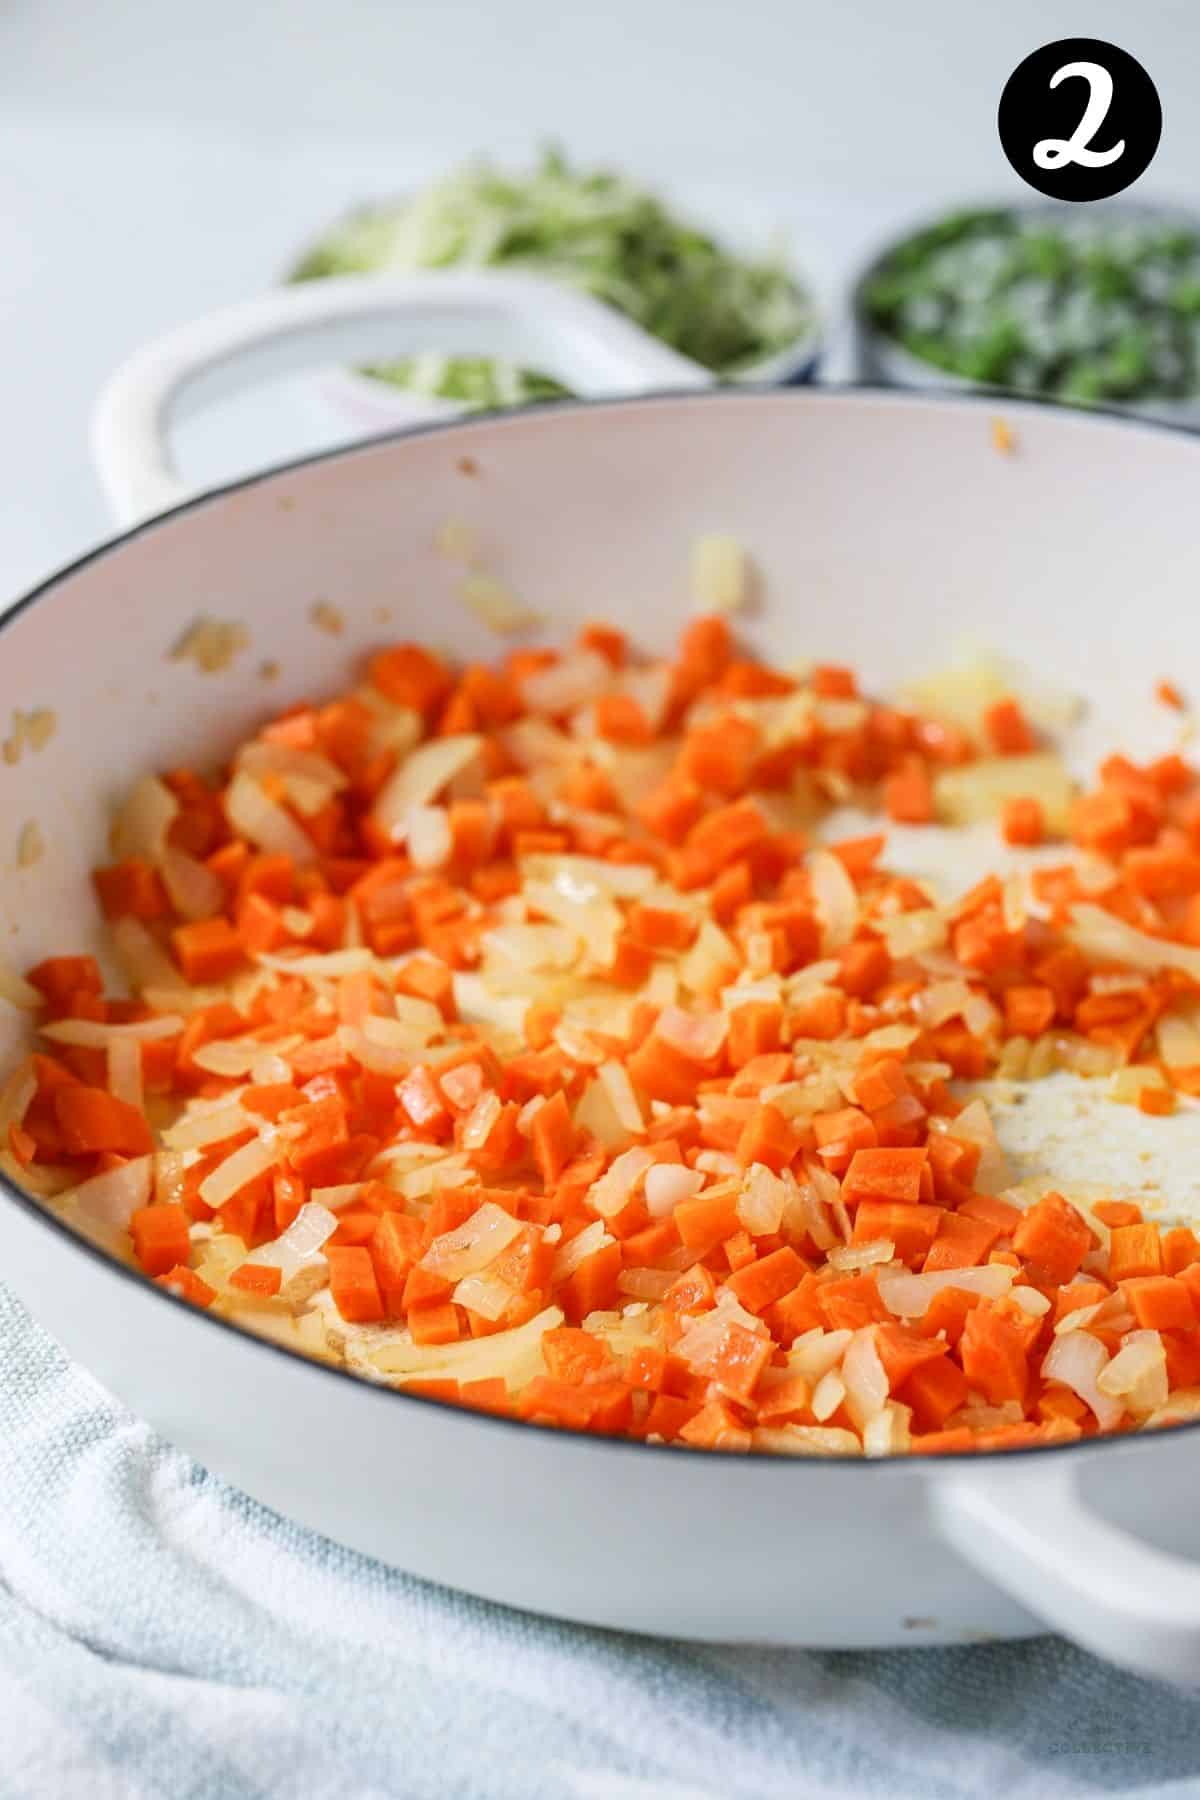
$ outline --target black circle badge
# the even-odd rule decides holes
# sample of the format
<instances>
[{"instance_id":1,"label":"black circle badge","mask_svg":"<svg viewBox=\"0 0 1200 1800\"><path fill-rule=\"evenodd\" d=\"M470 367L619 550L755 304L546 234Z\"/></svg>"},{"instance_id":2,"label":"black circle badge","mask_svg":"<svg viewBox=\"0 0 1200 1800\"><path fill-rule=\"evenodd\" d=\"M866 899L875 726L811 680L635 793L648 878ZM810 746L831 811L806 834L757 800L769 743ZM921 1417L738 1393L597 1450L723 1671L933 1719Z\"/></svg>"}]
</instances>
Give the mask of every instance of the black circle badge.
<instances>
[{"instance_id":1,"label":"black circle badge","mask_svg":"<svg viewBox=\"0 0 1200 1800\"><path fill-rule=\"evenodd\" d=\"M1158 93L1146 69L1128 52L1102 40L1071 38L1048 43L1024 58L1007 81L998 106L998 131L1007 160L1027 184L1055 200L1084 202L1105 199L1123 191L1141 176L1153 158L1161 136L1162 114Z\"/></svg>"}]
</instances>

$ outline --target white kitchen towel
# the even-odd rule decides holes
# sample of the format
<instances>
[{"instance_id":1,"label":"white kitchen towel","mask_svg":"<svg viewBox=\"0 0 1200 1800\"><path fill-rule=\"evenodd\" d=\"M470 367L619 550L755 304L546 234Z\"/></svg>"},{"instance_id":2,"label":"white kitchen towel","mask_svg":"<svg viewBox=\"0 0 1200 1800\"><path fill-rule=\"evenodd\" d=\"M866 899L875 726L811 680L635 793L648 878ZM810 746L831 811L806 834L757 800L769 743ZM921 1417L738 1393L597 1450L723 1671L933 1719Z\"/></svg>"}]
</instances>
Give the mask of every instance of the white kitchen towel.
<instances>
[{"instance_id":1,"label":"white kitchen towel","mask_svg":"<svg viewBox=\"0 0 1200 1800\"><path fill-rule=\"evenodd\" d=\"M118 1406L62 1353L0 1286L0 1797L4 1800L503 1800L790 1800L812 1795L1044 1800L1079 1794L1181 1796L1200 1793L1200 1701L1112 1671L1054 1638L968 1649L838 1653L699 1647L563 1625L434 1588L306 1532L223 1485Z\"/></svg>"}]
</instances>

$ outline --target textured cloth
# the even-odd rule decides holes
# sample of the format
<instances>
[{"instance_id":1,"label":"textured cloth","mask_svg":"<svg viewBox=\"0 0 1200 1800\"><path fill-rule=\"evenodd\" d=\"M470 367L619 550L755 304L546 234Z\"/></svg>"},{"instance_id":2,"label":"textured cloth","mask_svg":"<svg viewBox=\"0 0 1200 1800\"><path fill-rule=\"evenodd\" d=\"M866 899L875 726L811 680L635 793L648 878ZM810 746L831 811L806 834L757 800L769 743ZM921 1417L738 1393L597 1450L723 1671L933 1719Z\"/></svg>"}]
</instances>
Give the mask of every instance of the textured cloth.
<instances>
[{"instance_id":1,"label":"textured cloth","mask_svg":"<svg viewBox=\"0 0 1200 1800\"><path fill-rule=\"evenodd\" d=\"M0 1287L0 1797L4 1800L284 1800L771 1800L807 1796L1022 1797L1200 1794L1200 1702L1114 1672L1055 1639L963 1650L837 1653L698 1647L558 1624L457 1595L392 1571L283 1520L213 1478L123 1410L65 1357Z\"/></svg>"}]
</instances>

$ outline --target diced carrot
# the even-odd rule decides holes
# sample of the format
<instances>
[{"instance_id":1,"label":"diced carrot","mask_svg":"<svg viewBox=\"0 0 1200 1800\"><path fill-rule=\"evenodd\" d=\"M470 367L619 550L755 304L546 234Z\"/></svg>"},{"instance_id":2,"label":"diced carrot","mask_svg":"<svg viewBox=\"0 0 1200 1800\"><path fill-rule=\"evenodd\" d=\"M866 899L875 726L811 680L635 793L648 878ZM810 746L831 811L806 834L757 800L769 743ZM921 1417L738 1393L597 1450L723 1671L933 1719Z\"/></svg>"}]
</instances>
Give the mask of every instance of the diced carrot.
<instances>
[{"instance_id":1,"label":"diced carrot","mask_svg":"<svg viewBox=\"0 0 1200 1800\"><path fill-rule=\"evenodd\" d=\"M622 1263L621 1245L615 1242L601 1248L585 1259L557 1290L558 1300L568 1321L577 1323L593 1311L603 1310L611 1304L616 1295L616 1285Z\"/></svg>"},{"instance_id":2,"label":"diced carrot","mask_svg":"<svg viewBox=\"0 0 1200 1800\"><path fill-rule=\"evenodd\" d=\"M553 1379L578 1383L615 1368L615 1360L608 1344L603 1339L577 1327L561 1327L546 1332L542 1339L542 1351L548 1373Z\"/></svg>"},{"instance_id":3,"label":"diced carrot","mask_svg":"<svg viewBox=\"0 0 1200 1800\"><path fill-rule=\"evenodd\" d=\"M599 696L594 705L595 730L598 737L627 746L643 746L653 741L653 731L642 707L633 695L615 692Z\"/></svg>"},{"instance_id":4,"label":"diced carrot","mask_svg":"<svg viewBox=\"0 0 1200 1800\"><path fill-rule=\"evenodd\" d=\"M1077 1211L1060 1194L1048 1193L1022 1216L1012 1233L1014 1250L1050 1284L1060 1284L1076 1273L1091 1246L1091 1232ZM1132 1269L1128 1274L1149 1272Z\"/></svg>"},{"instance_id":5,"label":"diced carrot","mask_svg":"<svg viewBox=\"0 0 1200 1800\"><path fill-rule=\"evenodd\" d=\"M1114 1228L1110 1235L1109 1280L1114 1284L1138 1277L1156 1276L1161 1274L1163 1262L1161 1240L1157 1230L1152 1224L1135 1224Z\"/></svg>"},{"instance_id":6,"label":"diced carrot","mask_svg":"<svg viewBox=\"0 0 1200 1800\"><path fill-rule=\"evenodd\" d=\"M969 1384L982 1393L991 1404L998 1405L1011 1400L1024 1401L1029 1372L1025 1345L1016 1324L985 1301L970 1312L965 1323L960 1344L963 1372Z\"/></svg>"},{"instance_id":7,"label":"diced carrot","mask_svg":"<svg viewBox=\"0 0 1200 1800\"><path fill-rule=\"evenodd\" d=\"M406 1321L415 1345L438 1345L457 1341L461 1334L458 1310L451 1301L435 1301L430 1303L411 1308Z\"/></svg>"},{"instance_id":8,"label":"diced carrot","mask_svg":"<svg viewBox=\"0 0 1200 1800\"><path fill-rule=\"evenodd\" d=\"M856 1208L852 1242L860 1244L882 1240L891 1241L900 1260L915 1265L930 1252L940 1224L947 1216L932 1206L912 1203L865 1200Z\"/></svg>"},{"instance_id":9,"label":"diced carrot","mask_svg":"<svg viewBox=\"0 0 1200 1800\"><path fill-rule=\"evenodd\" d=\"M983 729L993 749L1000 755L1013 755L1026 754L1035 748L1035 738L1027 719L1018 702L1011 696L995 702L986 708L983 715Z\"/></svg>"},{"instance_id":10,"label":"diced carrot","mask_svg":"<svg viewBox=\"0 0 1200 1800\"><path fill-rule=\"evenodd\" d=\"M269 1298L279 1293L282 1282L282 1269L276 1265L245 1262L237 1267L229 1277L230 1285L248 1293Z\"/></svg>"},{"instance_id":11,"label":"diced carrot","mask_svg":"<svg viewBox=\"0 0 1200 1800\"><path fill-rule=\"evenodd\" d=\"M875 1322L885 1322L891 1318L879 1294L875 1277L869 1273L820 1283L814 1291L815 1303L828 1328L857 1330Z\"/></svg>"},{"instance_id":12,"label":"diced carrot","mask_svg":"<svg viewBox=\"0 0 1200 1800\"><path fill-rule=\"evenodd\" d=\"M1006 989L1004 996L1005 1022L1010 1033L1036 1038L1047 1030L1053 1021L1057 1010L1055 996L1050 988L1038 985L1017 985Z\"/></svg>"},{"instance_id":13,"label":"diced carrot","mask_svg":"<svg viewBox=\"0 0 1200 1800\"><path fill-rule=\"evenodd\" d=\"M916 1365L894 1391L898 1400L912 1408L914 1424L919 1431L934 1433L941 1432L947 1419L965 1403L969 1389L968 1377L948 1355L939 1354L936 1358ZM968 1443L959 1447L972 1448L968 1432ZM914 1450L919 1446L919 1439L914 1442Z\"/></svg>"},{"instance_id":14,"label":"diced carrot","mask_svg":"<svg viewBox=\"0 0 1200 1800\"><path fill-rule=\"evenodd\" d=\"M843 1198L848 1206L864 1200L878 1200L914 1204L922 1198L923 1180L927 1165L927 1150L923 1147L907 1149L867 1148L855 1151L842 1183Z\"/></svg>"},{"instance_id":15,"label":"diced carrot","mask_svg":"<svg viewBox=\"0 0 1200 1800\"><path fill-rule=\"evenodd\" d=\"M736 1194L722 1193L711 1197L702 1194L681 1202L675 1207L673 1218L681 1242L702 1256L736 1231L739 1223L736 1207Z\"/></svg>"},{"instance_id":16,"label":"diced carrot","mask_svg":"<svg viewBox=\"0 0 1200 1800\"><path fill-rule=\"evenodd\" d=\"M883 785L883 806L889 817L897 822L909 824L927 824L934 818L934 799L933 788L924 759L919 756L910 756L905 758L898 769L885 778Z\"/></svg>"},{"instance_id":17,"label":"diced carrot","mask_svg":"<svg viewBox=\"0 0 1200 1800\"><path fill-rule=\"evenodd\" d=\"M877 1144L877 1131L868 1116L859 1108L847 1107L832 1113L815 1115L812 1124L819 1156L826 1167L835 1173L841 1173L847 1169L855 1156Z\"/></svg>"},{"instance_id":18,"label":"diced carrot","mask_svg":"<svg viewBox=\"0 0 1200 1800\"><path fill-rule=\"evenodd\" d=\"M196 1306L207 1309L216 1298L216 1291L189 1267L180 1263L154 1278L157 1285Z\"/></svg>"},{"instance_id":19,"label":"diced carrot","mask_svg":"<svg viewBox=\"0 0 1200 1800\"><path fill-rule=\"evenodd\" d=\"M538 1108L532 1122L531 1141L535 1160L547 1189L553 1185L572 1156L575 1146L576 1132L565 1097L560 1090Z\"/></svg>"},{"instance_id":20,"label":"diced carrot","mask_svg":"<svg viewBox=\"0 0 1200 1800\"><path fill-rule=\"evenodd\" d=\"M801 1139L781 1112L769 1102L757 1107L745 1124L737 1142L735 1157L741 1167L746 1168L754 1164L762 1164L778 1173L790 1164L801 1148Z\"/></svg>"},{"instance_id":21,"label":"diced carrot","mask_svg":"<svg viewBox=\"0 0 1200 1800\"><path fill-rule=\"evenodd\" d=\"M98 964L92 956L59 956L45 959L27 971L26 980L43 995L49 1006L58 1007L66 1005L76 993L85 992L99 996L103 991L103 982Z\"/></svg>"},{"instance_id":22,"label":"diced carrot","mask_svg":"<svg viewBox=\"0 0 1200 1800\"><path fill-rule=\"evenodd\" d=\"M1141 1328L1155 1330L1193 1329L1197 1322L1197 1312L1188 1284L1171 1276L1150 1276L1126 1278L1121 1283L1121 1291Z\"/></svg>"},{"instance_id":23,"label":"diced carrot","mask_svg":"<svg viewBox=\"0 0 1200 1800\"><path fill-rule=\"evenodd\" d=\"M1042 843L1045 833L1045 819L1042 804L1037 798L1030 796L1013 796L1004 803L1001 813L1001 832L1005 842L1012 846L1032 846Z\"/></svg>"},{"instance_id":24,"label":"diced carrot","mask_svg":"<svg viewBox=\"0 0 1200 1800\"><path fill-rule=\"evenodd\" d=\"M245 951L237 930L223 916L194 922L175 928L171 935L177 961L186 980L195 985L205 985L222 981L242 965L245 959Z\"/></svg>"},{"instance_id":25,"label":"diced carrot","mask_svg":"<svg viewBox=\"0 0 1200 1800\"><path fill-rule=\"evenodd\" d=\"M165 889L157 872L151 864L141 859L132 858L107 868L93 870L93 879L102 910L108 920L128 916L146 922L165 916L170 909Z\"/></svg>"},{"instance_id":26,"label":"diced carrot","mask_svg":"<svg viewBox=\"0 0 1200 1800\"><path fill-rule=\"evenodd\" d=\"M73 1083L59 1086L54 1093L54 1112L66 1152L71 1155L85 1155L106 1152L129 1156L147 1155L154 1147L154 1137L143 1114L134 1107L99 1088Z\"/></svg>"},{"instance_id":27,"label":"diced carrot","mask_svg":"<svg viewBox=\"0 0 1200 1800\"><path fill-rule=\"evenodd\" d=\"M993 1223L956 1213L941 1214L935 1239L930 1246L922 1266L924 1272L973 1267L981 1264L1001 1234L999 1227Z\"/></svg>"},{"instance_id":28,"label":"diced carrot","mask_svg":"<svg viewBox=\"0 0 1200 1800\"><path fill-rule=\"evenodd\" d=\"M378 653L370 662L369 677L374 686L395 704L409 707L428 715L445 699L452 687L452 678L444 663L419 646L404 643Z\"/></svg>"},{"instance_id":29,"label":"diced carrot","mask_svg":"<svg viewBox=\"0 0 1200 1800\"><path fill-rule=\"evenodd\" d=\"M735 1294L747 1311L759 1314L794 1289L806 1271L805 1263L790 1246L785 1246L731 1273L726 1284Z\"/></svg>"},{"instance_id":30,"label":"diced carrot","mask_svg":"<svg viewBox=\"0 0 1200 1800\"><path fill-rule=\"evenodd\" d=\"M876 1350L887 1377L891 1393L895 1395L916 1369L947 1355L948 1347L944 1341L922 1337L897 1322L876 1325L874 1340Z\"/></svg>"},{"instance_id":31,"label":"diced carrot","mask_svg":"<svg viewBox=\"0 0 1200 1800\"><path fill-rule=\"evenodd\" d=\"M187 1264L190 1248L189 1221L184 1208L176 1204L153 1203L133 1211L129 1227L135 1255L143 1270L153 1277L164 1275L180 1264Z\"/></svg>"}]
</instances>

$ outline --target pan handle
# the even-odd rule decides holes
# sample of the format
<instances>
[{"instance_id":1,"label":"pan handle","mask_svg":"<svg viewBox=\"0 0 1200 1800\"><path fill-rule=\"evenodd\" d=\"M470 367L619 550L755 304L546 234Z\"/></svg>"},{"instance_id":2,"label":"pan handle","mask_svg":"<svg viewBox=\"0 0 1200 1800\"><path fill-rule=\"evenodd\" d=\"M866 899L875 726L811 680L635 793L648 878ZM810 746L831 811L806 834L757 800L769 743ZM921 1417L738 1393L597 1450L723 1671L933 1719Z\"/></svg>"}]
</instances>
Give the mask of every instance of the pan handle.
<instances>
[{"instance_id":1,"label":"pan handle","mask_svg":"<svg viewBox=\"0 0 1200 1800\"><path fill-rule=\"evenodd\" d=\"M544 370L584 397L608 397L658 389L693 389L712 385L710 374L599 301L536 277L496 273L432 272L414 276L351 276L288 287L180 326L136 352L109 379L97 401L92 424L92 451L102 485L118 522L128 526L188 499L190 491L175 470L169 438L179 412L256 382L330 361L364 361L432 350L502 357Z\"/></svg>"},{"instance_id":2,"label":"pan handle","mask_svg":"<svg viewBox=\"0 0 1200 1800\"><path fill-rule=\"evenodd\" d=\"M1081 1490L1079 1460L1047 1452L1033 1453L1020 1469L1002 1467L1003 1457L989 1457L987 1475L950 1476L939 1482L931 1501L942 1533L963 1558L1053 1627L1100 1656L1139 1673L1193 1686L1200 1685L1200 1564L1157 1548L1093 1512Z\"/></svg>"}]
</instances>

